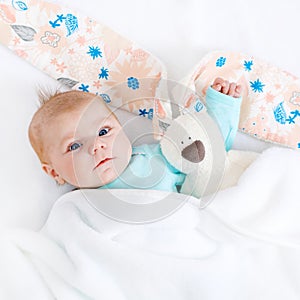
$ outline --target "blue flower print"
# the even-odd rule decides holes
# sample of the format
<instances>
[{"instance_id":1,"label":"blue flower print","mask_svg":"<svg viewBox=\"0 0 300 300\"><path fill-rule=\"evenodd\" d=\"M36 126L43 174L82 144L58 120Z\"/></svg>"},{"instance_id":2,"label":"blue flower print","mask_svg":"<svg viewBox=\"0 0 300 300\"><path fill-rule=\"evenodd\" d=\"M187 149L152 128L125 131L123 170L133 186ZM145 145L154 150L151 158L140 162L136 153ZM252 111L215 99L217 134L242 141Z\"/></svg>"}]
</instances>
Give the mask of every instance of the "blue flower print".
<instances>
[{"instance_id":1,"label":"blue flower print","mask_svg":"<svg viewBox=\"0 0 300 300\"><path fill-rule=\"evenodd\" d=\"M87 85L81 84L81 85L78 89L83 91L84 92L89 92L88 87L89 89L89 85Z\"/></svg>"},{"instance_id":2,"label":"blue flower print","mask_svg":"<svg viewBox=\"0 0 300 300\"><path fill-rule=\"evenodd\" d=\"M295 124L295 119L298 117L300 117L300 113L299 110L294 110L296 111L291 111L290 114L291 114L287 119L288 123L291 124Z\"/></svg>"},{"instance_id":3,"label":"blue flower print","mask_svg":"<svg viewBox=\"0 0 300 300\"><path fill-rule=\"evenodd\" d=\"M257 80L253 82L251 81L250 80L250 85L253 91L256 92L263 92L263 87L266 85L261 83L263 82L261 82L258 78Z\"/></svg>"},{"instance_id":4,"label":"blue flower print","mask_svg":"<svg viewBox=\"0 0 300 300\"><path fill-rule=\"evenodd\" d=\"M65 20L65 25L67 29L68 33L67 32L67 37L69 36L78 29L78 21L77 17L71 14L67 14Z\"/></svg>"},{"instance_id":5,"label":"blue flower print","mask_svg":"<svg viewBox=\"0 0 300 300\"><path fill-rule=\"evenodd\" d=\"M56 16L57 18L56 20L52 21L50 19L49 24L50 24L52 28L60 27L61 24L59 23L63 23L64 20L67 31L67 37L74 33L78 28L78 20L76 16L71 14L68 14L65 16L62 14Z\"/></svg>"},{"instance_id":6,"label":"blue flower print","mask_svg":"<svg viewBox=\"0 0 300 300\"><path fill-rule=\"evenodd\" d=\"M148 115L148 119L152 120L153 118L153 108L151 108L150 110L149 108Z\"/></svg>"},{"instance_id":7,"label":"blue flower print","mask_svg":"<svg viewBox=\"0 0 300 300\"><path fill-rule=\"evenodd\" d=\"M21 1L18 1L12 0L12 5L15 9L20 11L24 11L28 9L28 7L25 2Z\"/></svg>"},{"instance_id":8,"label":"blue flower print","mask_svg":"<svg viewBox=\"0 0 300 300\"><path fill-rule=\"evenodd\" d=\"M252 60L248 61L246 61L245 59L244 64L245 71L249 71L248 72L252 70L253 69L251 69L253 65L253 61Z\"/></svg>"},{"instance_id":9,"label":"blue flower print","mask_svg":"<svg viewBox=\"0 0 300 300\"><path fill-rule=\"evenodd\" d=\"M106 103L110 103L111 101L110 96L107 94L102 94L104 93L100 94L100 95L102 98Z\"/></svg>"},{"instance_id":10,"label":"blue flower print","mask_svg":"<svg viewBox=\"0 0 300 300\"><path fill-rule=\"evenodd\" d=\"M279 103L275 109L273 109L274 116L276 121L281 124L285 124L287 120L286 117L286 112L283 106L283 102L282 102L280 103Z\"/></svg>"},{"instance_id":11,"label":"blue flower print","mask_svg":"<svg viewBox=\"0 0 300 300\"><path fill-rule=\"evenodd\" d=\"M86 53L88 54L94 59L98 57L102 57L102 53L99 47L98 46L94 47L95 46L89 46L89 51Z\"/></svg>"},{"instance_id":12,"label":"blue flower print","mask_svg":"<svg viewBox=\"0 0 300 300\"><path fill-rule=\"evenodd\" d=\"M204 107L204 106L200 100L198 98L194 106L194 108L196 112L200 112Z\"/></svg>"},{"instance_id":13,"label":"blue flower print","mask_svg":"<svg viewBox=\"0 0 300 300\"><path fill-rule=\"evenodd\" d=\"M225 64L226 60L226 57L222 57L222 56L218 58L216 62L216 67L221 67Z\"/></svg>"},{"instance_id":14,"label":"blue flower print","mask_svg":"<svg viewBox=\"0 0 300 300\"><path fill-rule=\"evenodd\" d=\"M139 109L139 115L145 117L148 113L146 109Z\"/></svg>"},{"instance_id":15,"label":"blue flower print","mask_svg":"<svg viewBox=\"0 0 300 300\"><path fill-rule=\"evenodd\" d=\"M99 77L99 79L104 78L107 80L108 80L109 73L108 75L109 72L107 68L102 67L100 71L102 72L98 75Z\"/></svg>"},{"instance_id":16,"label":"blue flower print","mask_svg":"<svg viewBox=\"0 0 300 300\"><path fill-rule=\"evenodd\" d=\"M128 87L134 90L139 88L139 82L137 78L133 77L129 77L127 80L127 83Z\"/></svg>"}]
</instances>

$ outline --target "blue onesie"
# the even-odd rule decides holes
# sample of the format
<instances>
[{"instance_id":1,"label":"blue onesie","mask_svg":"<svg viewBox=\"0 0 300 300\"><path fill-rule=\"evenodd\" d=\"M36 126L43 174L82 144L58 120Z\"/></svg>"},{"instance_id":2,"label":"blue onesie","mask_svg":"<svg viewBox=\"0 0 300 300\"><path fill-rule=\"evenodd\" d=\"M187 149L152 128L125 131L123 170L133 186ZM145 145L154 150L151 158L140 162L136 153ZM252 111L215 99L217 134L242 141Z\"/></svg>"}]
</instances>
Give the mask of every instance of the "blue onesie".
<instances>
[{"instance_id":1,"label":"blue onesie","mask_svg":"<svg viewBox=\"0 0 300 300\"><path fill-rule=\"evenodd\" d=\"M161 151L160 144L144 144L144 145L133 147L132 156L128 166L120 176L112 182L101 187L103 189L144 189L163 190L175 192L179 191L185 179L185 174L176 169L168 163ZM240 112L241 98L235 98L221 93L209 87L206 96L206 104L207 110L211 117L215 119L218 124L224 138L225 147L227 152L231 148L238 128L239 116Z\"/></svg>"}]
</instances>

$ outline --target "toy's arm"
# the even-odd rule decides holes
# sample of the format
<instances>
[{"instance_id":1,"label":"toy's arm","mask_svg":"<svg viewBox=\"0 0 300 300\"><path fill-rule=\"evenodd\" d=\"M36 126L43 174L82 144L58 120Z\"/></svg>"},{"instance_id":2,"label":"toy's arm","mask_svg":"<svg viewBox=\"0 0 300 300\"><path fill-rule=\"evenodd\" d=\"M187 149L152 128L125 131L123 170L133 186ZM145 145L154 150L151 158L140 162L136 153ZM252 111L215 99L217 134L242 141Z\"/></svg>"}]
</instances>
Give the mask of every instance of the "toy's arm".
<instances>
[{"instance_id":1,"label":"toy's arm","mask_svg":"<svg viewBox=\"0 0 300 300\"><path fill-rule=\"evenodd\" d=\"M209 114L217 123L223 136L225 145L226 151L230 150L237 132L239 120L240 113L240 109L242 98L235 98L221 93L215 90L211 87L209 87L206 94L206 103L207 111Z\"/></svg>"}]
</instances>

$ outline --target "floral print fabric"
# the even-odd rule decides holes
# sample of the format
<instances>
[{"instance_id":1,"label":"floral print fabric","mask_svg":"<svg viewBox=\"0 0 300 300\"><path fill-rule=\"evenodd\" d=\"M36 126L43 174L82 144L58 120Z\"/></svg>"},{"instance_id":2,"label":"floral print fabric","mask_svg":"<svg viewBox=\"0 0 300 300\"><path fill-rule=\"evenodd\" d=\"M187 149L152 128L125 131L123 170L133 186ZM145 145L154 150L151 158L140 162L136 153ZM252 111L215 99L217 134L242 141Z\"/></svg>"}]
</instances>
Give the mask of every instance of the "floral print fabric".
<instances>
[{"instance_id":1,"label":"floral print fabric","mask_svg":"<svg viewBox=\"0 0 300 300\"><path fill-rule=\"evenodd\" d=\"M200 96L204 99L207 88L213 81L217 77L223 77L230 81L237 82L243 86L243 100L241 110L239 126L239 130L259 139L265 140L295 148L300 148L300 82L297 77L270 64L265 61L249 55L234 52L216 51L206 55L201 61L190 78L188 84L192 86Z\"/></svg>"},{"instance_id":2,"label":"floral print fabric","mask_svg":"<svg viewBox=\"0 0 300 300\"><path fill-rule=\"evenodd\" d=\"M37 0L14 1L10 4L0 3L0 42L8 47L18 55L70 88L95 93L111 106L121 108L153 121L154 133L157 140L161 137L174 116L169 98L165 66L153 55L101 23L61 5ZM244 86L242 107L240 117L239 130L260 139L300 149L300 82L298 78L269 64L262 60L245 54L221 51L208 53L200 62L188 80L181 84L181 91L174 93L172 98L178 105L180 113L191 112L205 112L204 100L207 88L217 76L239 83ZM176 86L171 92L176 91Z\"/></svg>"}]
</instances>

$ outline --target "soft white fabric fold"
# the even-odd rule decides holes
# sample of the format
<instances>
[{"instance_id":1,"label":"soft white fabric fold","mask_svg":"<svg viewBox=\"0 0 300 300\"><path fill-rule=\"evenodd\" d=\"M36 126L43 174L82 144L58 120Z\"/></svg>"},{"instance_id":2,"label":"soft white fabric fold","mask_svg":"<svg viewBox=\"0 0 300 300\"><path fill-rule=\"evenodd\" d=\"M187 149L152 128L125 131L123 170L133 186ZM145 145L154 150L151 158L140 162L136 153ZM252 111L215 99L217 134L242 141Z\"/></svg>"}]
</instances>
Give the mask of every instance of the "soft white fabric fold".
<instances>
[{"instance_id":1,"label":"soft white fabric fold","mask_svg":"<svg viewBox=\"0 0 300 300\"><path fill-rule=\"evenodd\" d=\"M87 200L83 192L75 191L62 196L55 205L44 228L38 233L25 230L1 231L0 264L0 297L5 300L16 299L110 299L114 300L125 299L135 300L156 299L217 299L299 299L300 295L300 207L296 181L300 167L300 153L294 150L279 148L272 148L265 151L243 174L237 186L218 193L211 204L201 211L193 199L168 217L158 222L136 225L117 222L98 212ZM141 191L132 192L132 197L140 197L150 201L159 194L163 196L165 191ZM130 194L130 190L124 191L118 190L113 195L126 193Z\"/></svg>"}]
</instances>

